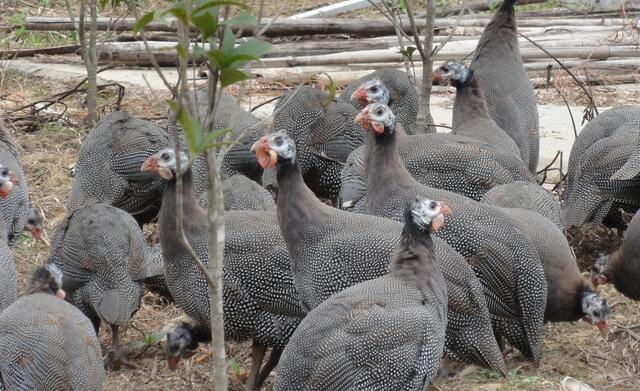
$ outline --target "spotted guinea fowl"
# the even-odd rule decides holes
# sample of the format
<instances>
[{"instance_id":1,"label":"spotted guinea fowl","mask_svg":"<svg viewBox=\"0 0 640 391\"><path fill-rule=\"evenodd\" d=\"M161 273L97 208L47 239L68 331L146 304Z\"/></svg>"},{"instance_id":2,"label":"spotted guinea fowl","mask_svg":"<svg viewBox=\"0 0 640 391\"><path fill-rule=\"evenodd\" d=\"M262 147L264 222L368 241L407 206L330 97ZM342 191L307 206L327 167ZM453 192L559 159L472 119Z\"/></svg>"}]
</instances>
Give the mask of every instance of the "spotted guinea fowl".
<instances>
[{"instance_id":1,"label":"spotted guinea fowl","mask_svg":"<svg viewBox=\"0 0 640 391\"><path fill-rule=\"evenodd\" d=\"M366 143L367 213L398 220L402 219L402 203L419 195L445 201L455 213L437 234L468 260L482 283L495 330L535 363L539 363L541 352L541 331L546 300L546 283L542 266L535 248L529 240L499 208L479 203L461 195L423 185L413 179L400 159L396 143L394 116L388 106L381 104L371 104L360 113L356 119L367 129L372 129Z\"/></svg>"},{"instance_id":2,"label":"spotted guinea fowl","mask_svg":"<svg viewBox=\"0 0 640 391\"><path fill-rule=\"evenodd\" d=\"M254 359L248 382L249 388L257 389L278 361L279 355L305 312L301 308L296 290L293 285L287 249L279 232L275 213L263 211L230 211L225 214L225 251L223 269L223 300L225 339L237 341L253 340L252 355ZM154 172L168 180L159 217L160 244L163 252L167 285L177 305L182 308L192 321L181 324L168 335L167 354L170 366L175 367L182 356L187 358L199 343L211 341L209 300L206 280L190 257L184 244L176 238L176 154L174 149L170 148L161 151L147 160L140 169ZM181 155L183 187L182 191L184 231L188 242L203 263L208 264L206 212L197 205L187 156L184 151ZM259 370L267 347L273 348L268 362Z\"/></svg>"},{"instance_id":3,"label":"spotted guinea fowl","mask_svg":"<svg viewBox=\"0 0 640 391\"><path fill-rule=\"evenodd\" d=\"M260 181L262 171L261 167L256 167L254 157L250 150L252 144L263 135L264 130L260 120L241 106L233 97L223 91L217 103L213 123L213 129L232 129L229 139L235 141L227 149L220 164L220 174L223 179L239 173L255 181ZM208 88L199 88L190 91L189 96L191 104L195 108L194 113L203 124L206 120L208 105ZM195 158L192 165L194 185L198 194L206 190L207 179L206 172L206 162L203 154Z\"/></svg>"},{"instance_id":4,"label":"spotted guinea fowl","mask_svg":"<svg viewBox=\"0 0 640 391\"><path fill-rule=\"evenodd\" d=\"M577 138L570 156L566 188L564 194L564 204L563 217L566 227L577 226L589 222L598 223L602 222L612 227L622 228L623 226L618 210L622 208L629 211L635 211L640 205L639 189L640 157L640 107L620 106L604 112L587 124Z\"/></svg>"},{"instance_id":5,"label":"spotted guinea fowl","mask_svg":"<svg viewBox=\"0 0 640 391\"><path fill-rule=\"evenodd\" d=\"M97 333L102 321L110 325L112 338L112 346L106 361L109 366L118 369L121 365L134 366L124 355L119 345L119 329L126 326L129 320L139 308L142 294L141 284L144 279L162 274L162 257L148 248L142 232L133 217L124 211L108 204L98 203L75 210L62 222L57 226L53 236L51 248L51 261L64 272L63 289L67 292L69 301L80 309L92 322Z\"/></svg>"},{"instance_id":6,"label":"spotted guinea fowl","mask_svg":"<svg viewBox=\"0 0 640 391\"><path fill-rule=\"evenodd\" d=\"M475 54L470 67L476 74L482 84L488 111L499 127L505 131L515 142L520 150L523 161L532 173L536 173L539 150L539 120L534 90L525 70L520 56L518 39L517 26L514 7L518 0L504 0L494 16L483 32L475 50Z\"/></svg>"},{"instance_id":7,"label":"spotted guinea fowl","mask_svg":"<svg viewBox=\"0 0 640 391\"><path fill-rule=\"evenodd\" d=\"M353 120L358 112L349 102L335 98L329 102L327 94L314 88L304 86L287 93L279 100L275 108L275 113L273 121L273 129L286 130L295 141L298 146L298 159L304 180L312 191L321 198L333 200L337 198L340 188L340 171L349 154L354 149L361 145L364 140L362 129L357 125L353 124ZM263 186L274 189L278 183L272 183L276 176L268 174L269 170L265 170L263 177Z\"/></svg>"},{"instance_id":8,"label":"spotted guinea fowl","mask_svg":"<svg viewBox=\"0 0 640 391\"><path fill-rule=\"evenodd\" d=\"M115 112L100 120L82 143L75 169L75 177L67 207L70 212L88 205L101 202L109 204L124 210L133 215L140 224L146 223L157 216L165 183L155 175L140 172L139 167L149 156L170 145L169 134L164 130L155 126L148 122L134 117L124 112Z\"/></svg>"},{"instance_id":9,"label":"spotted guinea fowl","mask_svg":"<svg viewBox=\"0 0 640 391\"><path fill-rule=\"evenodd\" d=\"M498 150L506 152L515 156L521 157L519 149L515 142L496 123L489 115L483 94L483 89L479 80L474 71L469 69L462 63L455 61L450 61L433 71L432 79L442 84L452 84L456 89L456 95L453 108L452 133L478 140L491 146Z\"/></svg>"},{"instance_id":10,"label":"spotted guinea fowl","mask_svg":"<svg viewBox=\"0 0 640 391\"><path fill-rule=\"evenodd\" d=\"M275 211L275 202L270 192L254 181L242 175L238 174L230 177L222 181L222 187L224 206L224 210L256 210ZM205 208L208 202L206 189L201 193L196 192L199 207ZM196 186L194 184L194 191Z\"/></svg>"},{"instance_id":11,"label":"spotted guinea fowl","mask_svg":"<svg viewBox=\"0 0 640 391\"><path fill-rule=\"evenodd\" d=\"M0 199L0 206L2 209L3 219L8 237L8 245L13 246L21 235L26 225L28 210L30 206L27 179L20 160L21 156L21 148L13 137L0 116L0 160L5 168L13 172L15 177L14 184L17 185L6 198Z\"/></svg>"},{"instance_id":12,"label":"spotted guinea fowl","mask_svg":"<svg viewBox=\"0 0 640 391\"><path fill-rule=\"evenodd\" d=\"M390 262L388 274L353 286L331 296L306 316L283 353L282 362L274 384L274 390L377 389L400 390L423 390L435 378L442 355L445 339L447 293L430 234L443 223L447 205L426 199L418 199L406 208L404 226L397 250Z\"/></svg>"},{"instance_id":13,"label":"spotted guinea fowl","mask_svg":"<svg viewBox=\"0 0 640 391\"><path fill-rule=\"evenodd\" d=\"M533 211L538 213L552 221L559 229L564 230L562 221L560 204L550 192L534 182L516 181L509 183L496 186L488 191L483 197L481 202L487 204L505 208L520 208Z\"/></svg>"},{"instance_id":14,"label":"spotted guinea fowl","mask_svg":"<svg viewBox=\"0 0 640 391\"><path fill-rule=\"evenodd\" d=\"M82 390L95 391L102 390L106 378L103 366L100 345L90 322L79 310L63 300L65 294L61 289L62 272L53 265L47 265L36 270L27 289L26 293L0 314L0 389L15 390Z\"/></svg>"},{"instance_id":15,"label":"spotted guinea fowl","mask_svg":"<svg viewBox=\"0 0 640 391\"><path fill-rule=\"evenodd\" d=\"M388 262L399 241L403 225L390 220L373 216L350 213L332 208L319 201L304 183L298 166L295 142L284 132L276 132L262 138L253 146L261 165L277 169L280 192L277 205L280 227L291 256L293 276L302 301L308 309L319 305L331 295L358 283L379 277L387 272ZM442 240L434 238L435 253L441 265L448 291L448 320L445 347L447 356L457 360L491 368L504 374L506 367L491 328L490 317L480 283L464 259Z\"/></svg>"},{"instance_id":16,"label":"spotted guinea fowl","mask_svg":"<svg viewBox=\"0 0 640 391\"><path fill-rule=\"evenodd\" d=\"M636 213L632 219L624 235L624 239L620 247L611 254L600 257L594 266L593 281L596 285L608 283L612 283L619 292L634 300L640 300L640 284L638 284L640 277L640 214Z\"/></svg>"},{"instance_id":17,"label":"spotted guinea fowl","mask_svg":"<svg viewBox=\"0 0 640 391\"><path fill-rule=\"evenodd\" d=\"M490 145L465 137L449 134L435 134L407 136L399 123L396 130L400 155L406 167L415 179L425 185L455 192L479 201L486 192L494 186L515 181L526 181L535 182L534 178L518 156L494 148ZM366 213L366 188L364 146L360 146L350 154L341 173L342 179L339 202L342 207L353 212ZM362 93L368 94L366 100L378 103L379 96L367 90ZM384 90L384 85L380 83L379 88Z\"/></svg>"},{"instance_id":18,"label":"spotted guinea fowl","mask_svg":"<svg viewBox=\"0 0 640 391\"><path fill-rule=\"evenodd\" d=\"M531 240L538 252L544 270L547 283L547 301L545 311L545 322L553 322L576 321L582 319L598 328L603 336L607 336L607 320L610 310L606 300L596 293L591 282L585 279L579 269L571 248L561 229L556 226L551 220L534 211L517 208L506 208L502 211L509 216L519 230Z\"/></svg>"},{"instance_id":19,"label":"spotted guinea fowl","mask_svg":"<svg viewBox=\"0 0 640 391\"><path fill-rule=\"evenodd\" d=\"M340 99L348 101L358 110L374 101L384 103L391 107L407 134L415 134L415 127L417 116L419 101L419 96L410 80L405 72L390 68L383 68L376 71L352 82L341 92Z\"/></svg>"},{"instance_id":20,"label":"spotted guinea fowl","mask_svg":"<svg viewBox=\"0 0 640 391\"><path fill-rule=\"evenodd\" d=\"M17 272L15 263L10 249L8 245L8 236L6 226L0 223L0 313L15 301L17 292ZM14 185L15 175L4 166L0 165L0 197L5 198L9 195L16 186ZM0 208L0 218L4 211Z\"/></svg>"}]
</instances>

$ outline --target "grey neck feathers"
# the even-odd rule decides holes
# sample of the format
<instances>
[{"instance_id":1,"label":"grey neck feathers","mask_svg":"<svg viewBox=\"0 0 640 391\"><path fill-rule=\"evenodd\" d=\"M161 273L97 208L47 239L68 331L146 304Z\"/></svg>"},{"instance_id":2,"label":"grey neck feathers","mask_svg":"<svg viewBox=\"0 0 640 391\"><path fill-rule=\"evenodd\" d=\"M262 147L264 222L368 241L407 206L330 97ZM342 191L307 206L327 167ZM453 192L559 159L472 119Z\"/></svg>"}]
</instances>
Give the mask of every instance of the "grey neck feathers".
<instances>
[{"instance_id":1,"label":"grey neck feathers","mask_svg":"<svg viewBox=\"0 0 640 391\"><path fill-rule=\"evenodd\" d=\"M468 79L463 83L456 85L456 95L454 103L453 114L454 120L452 126L454 131L468 121L475 121L479 118L490 119L487 109L485 100L479 80L471 70Z\"/></svg>"}]
</instances>

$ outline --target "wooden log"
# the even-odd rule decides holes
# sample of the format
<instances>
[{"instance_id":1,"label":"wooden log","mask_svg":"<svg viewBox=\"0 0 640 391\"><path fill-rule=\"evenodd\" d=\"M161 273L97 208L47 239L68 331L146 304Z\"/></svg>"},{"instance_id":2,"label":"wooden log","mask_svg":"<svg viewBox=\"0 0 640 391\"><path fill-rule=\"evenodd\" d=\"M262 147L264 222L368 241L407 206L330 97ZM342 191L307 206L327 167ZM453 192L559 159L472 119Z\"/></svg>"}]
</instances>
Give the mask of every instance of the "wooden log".
<instances>
[{"instance_id":1,"label":"wooden log","mask_svg":"<svg viewBox=\"0 0 640 391\"><path fill-rule=\"evenodd\" d=\"M296 14L289 17L286 19L301 19L324 18L331 17L342 13L354 11L371 6L373 4L377 4L381 2L381 0L348 0L333 4L332 4L308 11Z\"/></svg>"},{"instance_id":2,"label":"wooden log","mask_svg":"<svg viewBox=\"0 0 640 391\"><path fill-rule=\"evenodd\" d=\"M306 19L294 20L279 20L271 24L265 35L274 36L329 34L349 34L355 36L370 36L391 35L395 34L395 27L386 19ZM21 27L33 31L71 31L75 29L69 17L27 17ZM626 21L620 18L583 18L581 19L562 19L562 24L572 26L622 26ZM97 30L126 31L131 31L136 20L132 18L127 18L115 21L108 18L97 18ZM558 20L554 18L529 18L519 20L519 27L552 27L558 24ZM152 22L147 26L146 31L153 31L176 32L176 20L168 19L166 23ZM489 17L475 17L460 20L459 27L483 27L490 21ZM436 31L455 25L455 18L436 19ZM255 26L243 26L242 36L253 36ZM424 28L424 20L416 20L417 28ZM259 28L264 27L270 21L266 18ZM403 23L405 28L409 34L409 23Z\"/></svg>"},{"instance_id":3,"label":"wooden log","mask_svg":"<svg viewBox=\"0 0 640 391\"><path fill-rule=\"evenodd\" d=\"M23 57L27 57L34 56L39 54L46 55L53 55L75 53L80 49L80 45L65 45L63 46L56 46L44 48L24 49L14 49L0 50L0 57L5 58Z\"/></svg>"},{"instance_id":4,"label":"wooden log","mask_svg":"<svg viewBox=\"0 0 640 391\"><path fill-rule=\"evenodd\" d=\"M492 6L495 6L495 2L488 0L474 0L476 1L467 2L466 9L474 11L487 11L492 9ZM439 7L436 11L436 16L438 17L447 16L458 13L460 9L460 6L455 4L443 7ZM529 0L521 4L537 4L546 2L548 0Z\"/></svg>"}]
</instances>

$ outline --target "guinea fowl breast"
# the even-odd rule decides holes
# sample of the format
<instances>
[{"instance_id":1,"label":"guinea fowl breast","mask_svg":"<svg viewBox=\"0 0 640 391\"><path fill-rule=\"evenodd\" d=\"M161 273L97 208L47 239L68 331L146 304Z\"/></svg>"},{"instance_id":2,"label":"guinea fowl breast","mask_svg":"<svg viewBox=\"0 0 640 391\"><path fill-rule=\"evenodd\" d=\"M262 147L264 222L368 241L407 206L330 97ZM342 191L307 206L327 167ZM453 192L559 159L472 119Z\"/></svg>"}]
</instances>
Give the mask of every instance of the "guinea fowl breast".
<instances>
[{"instance_id":1,"label":"guinea fowl breast","mask_svg":"<svg viewBox=\"0 0 640 391\"><path fill-rule=\"evenodd\" d=\"M60 283L61 272L50 264L38 269L34 274L26 295L21 297L0 314L0 354L3 358L0 362L0 385L10 390L80 390L97 391L102 389L106 378L103 366L100 345L90 321L78 309L61 299Z\"/></svg>"},{"instance_id":2,"label":"guinea fowl breast","mask_svg":"<svg viewBox=\"0 0 640 391\"><path fill-rule=\"evenodd\" d=\"M432 79L442 84L452 84L456 89L456 95L453 108L452 133L474 139L487 144L499 151L504 151L514 156L521 157L518 147L514 141L496 123L488 114L481 84L474 71L469 69L462 63L454 61L449 61L433 72Z\"/></svg>"},{"instance_id":3,"label":"guinea fowl breast","mask_svg":"<svg viewBox=\"0 0 640 391\"><path fill-rule=\"evenodd\" d=\"M640 300L640 284L638 284L640 277L640 214L636 213L633 217L624 235L624 239L620 247L610 255L604 256L597 260L593 279L594 284L612 283L619 292L634 300Z\"/></svg>"},{"instance_id":4,"label":"guinea fowl breast","mask_svg":"<svg viewBox=\"0 0 640 391\"><path fill-rule=\"evenodd\" d=\"M504 0L483 32L475 50L475 54L470 67L478 76L484 87L484 94L489 114L495 121L516 143L521 153L522 159L532 173L536 173L539 150L539 121L535 95L532 85L523 66L519 50L517 27L514 7L518 0Z\"/></svg>"},{"instance_id":5,"label":"guinea fowl breast","mask_svg":"<svg viewBox=\"0 0 640 391\"><path fill-rule=\"evenodd\" d=\"M275 213L265 211L230 211L225 213L225 247L223 269L223 303L225 338L239 342L249 339L253 340L252 355L254 360L248 382L249 389L257 389L277 363L280 354L305 312L301 307L292 279L289 258L284 242L279 232ZM159 217L160 242L164 256L167 285L176 303L193 321L189 323L183 323L170 333L167 342L167 354L170 366L175 367L180 359L190 355L200 342L211 341L209 300L206 280L191 258L184 243L177 239L176 226L176 152L170 147L149 158L140 170L152 171L168 180ZM182 151L182 191L184 228L187 241L204 264L208 264L207 241L208 237L206 212L198 206L192 184L192 176L187 155ZM267 363L260 370L266 347L273 348Z\"/></svg>"},{"instance_id":6,"label":"guinea fowl breast","mask_svg":"<svg viewBox=\"0 0 640 391\"><path fill-rule=\"evenodd\" d=\"M361 145L364 140L361 128L352 122L358 112L349 102L339 99L328 100L328 96L323 92L310 87L304 86L286 94L277 102L272 129L287 131L299 146L298 159L304 180L312 191L319 197L336 201L340 188L340 172L350 152ZM272 181L276 179L272 171L266 170L263 176L263 185L268 188L275 189L277 184Z\"/></svg>"},{"instance_id":7,"label":"guinea fowl breast","mask_svg":"<svg viewBox=\"0 0 640 391\"><path fill-rule=\"evenodd\" d=\"M395 133L395 118L387 105L371 104L360 113L356 120L362 123L366 129L371 129L366 146L367 194L367 213L398 220L402 219L402 204L418 196L444 200L456 213L437 234L466 258L473 268L483 285L495 330L535 363L539 363L541 352L541 331L546 300L546 283L542 266L535 248L528 238L498 208L482 204L457 194L422 185L410 176L398 154Z\"/></svg>"},{"instance_id":8,"label":"guinea fowl breast","mask_svg":"<svg viewBox=\"0 0 640 391\"><path fill-rule=\"evenodd\" d=\"M101 203L91 205L75 210L61 223L57 226L52 239L51 261L64 272L64 290L68 293L69 301L78 307L92 321L97 332L102 321L110 325L112 336L112 349L106 362L117 369L123 364L133 366L125 358L119 346L118 329L127 325L128 321L139 308L142 294L141 284L144 279L162 274L162 258L156 256L146 244L143 234L134 218L123 210L107 204Z\"/></svg>"},{"instance_id":9,"label":"guinea fowl breast","mask_svg":"<svg viewBox=\"0 0 640 391\"><path fill-rule=\"evenodd\" d=\"M415 127L419 103L419 96L414 86L405 72L390 68L383 68L375 71L363 77L352 82L344 88L340 95L340 99L348 101L358 110L372 102L371 95L376 95L376 101L383 103L388 104L396 114L399 122L403 127L407 134L415 134Z\"/></svg>"},{"instance_id":10,"label":"guinea fowl breast","mask_svg":"<svg viewBox=\"0 0 640 391\"><path fill-rule=\"evenodd\" d=\"M534 182L516 181L510 183L499 185L487 191L480 202L503 208L519 208L529 210L538 213L552 221L559 229L564 230L562 221L560 204L550 192Z\"/></svg>"},{"instance_id":11,"label":"guinea fowl breast","mask_svg":"<svg viewBox=\"0 0 640 391\"><path fill-rule=\"evenodd\" d=\"M0 116L0 161L5 168L13 173L14 177L14 187L8 196L0 199L0 205L3 215L3 221L6 228L7 238L7 244L12 247L21 235L27 222L28 210L30 206L28 185L26 176L20 160L22 150L9 131L8 128Z\"/></svg>"},{"instance_id":12,"label":"guinea fowl breast","mask_svg":"<svg viewBox=\"0 0 640 391\"><path fill-rule=\"evenodd\" d=\"M389 274L353 286L330 297L307 315L285 349L273 390L381 389L396 390L422 390L435 378L443 351L445 336L447 291L430 236L432 224L435 230L444 220L446 205L426 199L417 199L406 211L404 227L398 248L390 263Z\"/></svg>"},{"instance_id":13,"label":"guinea fowl breast","mask_svg":"<svg viewBox=\"0 0 640 391\"><path fill-rule=\"evenodd\" d=\"M8 244L8 236L6 226L0 223L0 313L16 300L17 290L17 274L16 265L12 254ZM4 166L0 165L0 197L4 198L10 195L12 191L16 188L14 181L16 181L15 175ZM4 209L0 209L0 217L3 217Z\"/></svg>"},{"instance_id":14,"label":"guinea fowl breast","mask_svg":"<svg viewBox=\"0 0 640 391\"><path fill-rule=\"evenodd\" d=\"M133 215L140 224L149 222L157 216L165 183L157 176L139 172L139 167L149 156L170 145L169 135L166 131L140 119L135 118L124 112L115 112L100 120L82 142L75 168L75 177L67 206L69 212L88 205L101 202L115 206Z\"/></svg>"},{"instance_id":15,"label":"guinea fowl breast","mask_svg":"<svg viewBox=\"0 0 640 391\"><path fill-rule=\"evenodd\" d=\"M398 244L402 228L401 224L387 219L337 210L321 203L305 185L299 169L293 140L285 132L277 132L264 137L253 146L261 166L277 169L280 192L277 204L280 227L291 256L292 268L295 283L305 308L310 309L317 307L332 294L364 281L379 277L387 272L388 261ZM434 238L435 253L440 262L449 294L445 353L451 358L484 366L505 373L506 369L491 327L489 314L480 283L469 266L461 256L442 240Z\"/></svg>"}]
</instances>

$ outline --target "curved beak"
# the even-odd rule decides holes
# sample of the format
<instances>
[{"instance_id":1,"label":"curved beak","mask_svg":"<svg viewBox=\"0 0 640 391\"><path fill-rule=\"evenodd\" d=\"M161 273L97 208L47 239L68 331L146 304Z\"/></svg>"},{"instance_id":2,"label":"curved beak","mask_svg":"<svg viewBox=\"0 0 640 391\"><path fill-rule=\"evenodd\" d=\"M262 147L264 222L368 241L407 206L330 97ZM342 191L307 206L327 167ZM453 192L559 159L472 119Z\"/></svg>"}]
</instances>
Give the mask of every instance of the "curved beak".
<instances>
[{"instance_id":1,"label":"curved beak","mask_svg":"<svg viewBox=\"0 0 640 391\"><path fill-rule=\"evenodd\" d=\"M28 228L28 229L31 234L32 237L37 240L43 240L42 237L42 229L38 227L34 227L32 226Z\"/></svg>"},{"instance_id":2,"label":"curved beak","mask_svg":"<svg viewBox=\"0 0 640 391\"><path fill-rule=\"evenodd\" d=\"M270 148L267 137L263 136L257 141L253 144L251 148L251 152L254 152L258 160L259 164L263 169L275 167L278 159L278 156L276 152Z\"/></svg>"},{"instance_id":3,"label":"curved beak","mask_svg":"<svg viewBox=\"0 0 640 391\"><path fill-rule=\"evenodd\" d=\"M157 171L158 167L159 169L160 167L158 163L156 155L152 155L147 158L140 168L141 173L142 172L149 171Z\"/></svg>"},{"instance_id":4,"label":"curved beak","mask_svg":"<svg viewBox=\"0 0 640 391\"><path fill-rule=\"evenodd\" d=\"M363 107L367 105L369 103L368 96L368 95L365 89L361 87L358 87L352 94L350 97L350 100L357 100Z\"/></svg>"},{"instance_id":5,"label":"curved beak","mask_svg":"<svg viewBox=\"0 0 640 391\"><path fill-rule=\"evenodd\" d=\"M365 108L361 110L355 118L354 121L355 124L360 124L364 129L365 130L369 130L371 123L371 119L367 108L365 106Z\"/></svg>"},{"instance_id":6,"label":"curved beak","mask_svg":"<svg viewBox=\"0 0 640 391\"><path fill-rule=\"evenodd\" d=\"M180 359L180 357L174 356L171 356L167 357L167 363L169 368L173 371L175 371L179 363Z\"/></svg>"},{"instance_id":7,"label":"curved beak","mask_svg":"<svg viewBox=\"0 0 640 391\"><path fill-rule=\"evenodd\" d=\"M449 208L447 204L441 201L440 204L441 213L432 221L432 230L435 232L439 230L444 224L445 222L445 217L451 215L452 213L451 209Z\"/></svg>"},{"instance_id":8,"label":"curved beak","mask_svg":"<svg viewBox=\"0 0 640 391\"><path fill-rule=\"evenodd\" d=\"M606 284L610 281L608 279L605 275L601 274L595 274L591 276L592 283L594 286L595 287Z\"/></svg>"}]
</instances>

